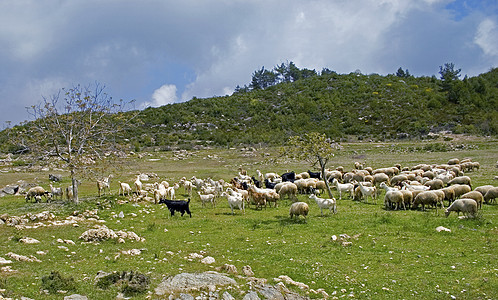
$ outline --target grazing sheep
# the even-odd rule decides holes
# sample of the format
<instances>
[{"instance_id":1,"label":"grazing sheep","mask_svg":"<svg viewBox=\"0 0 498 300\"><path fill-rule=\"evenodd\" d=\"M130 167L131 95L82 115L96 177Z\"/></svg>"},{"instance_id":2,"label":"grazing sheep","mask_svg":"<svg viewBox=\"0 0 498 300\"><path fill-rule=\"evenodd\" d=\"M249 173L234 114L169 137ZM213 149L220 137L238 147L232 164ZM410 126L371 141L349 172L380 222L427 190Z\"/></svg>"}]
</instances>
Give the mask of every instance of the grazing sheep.
<instances>
[{"instance_id":1,"label":"grazing sheep","mask_svg":"<svg viewBox=\"0 0 498 300\"><path fill-rule=\"evenodd\" d=\"M471 191L471 190L470 186L463 184L455 184L448 187L453 189L455 195L455 199L460 197L464 194Z\"/></svg>"},{"instance_id":2,"label":"grazing sheep","mask_svg":"<svg viewBox=\"0 0 498 300\"><path fill-rule=\"evenodd\" d=\"M354 185L350 183L342 184L340 184L335 177L332 181L332 184L335 186L339 193L339 198L342 199L342 193L345 192L349 192L351 197L353 197L354 191Z\"/></svg>"},{"instance_id":3,"label":"grazing sheep","mask_svg":"<svg viewBox=\"0 0 498 300\"><path fill-rule=\"evenodd\" d=\"M309 207L307 203L303 202L296 202L291 204L289 211L290 216L291 220L294 216L296 216L296 220L301 214L304 218L306 223L306 216L308 215L309 211Z\"/></svg>"},{"instance_id":4,"label":"grazing sheep","mask_svg":"<svg viewBox=\"0 0 498 300\"><path fill-rule=\"evenodd\" d=\"M494 187L493 185L483 185L485 186L480 186L475 188L474 191L478 191L479 192L484 196L487 192L488 191Z\"/></svg>"},{"instance_id":5,"label":"grazing sheep","mask_svg":"<svg viewBox=\"0 0 498 300\"><path fill-rule=\"evenodd\" d=\"M435 190L442 189L444 186L444 182L440 179L434 179L427 181L424 185L429 187L430 190Z\"/></svg>"},{"instance_id":6,"label":"grazing sheep","mask_svg":"<svg viewBox=\"0 0 498 300\"><path fill-rule=\"evenodd\" d=\"M400 174L402 175L397 175L392 177L390 181L391 186L401 185L401 183L408 180L407 176Z\"/></svg>"},{"instance_id":7,"label":"grazing sheep","mask_svg":"<svg viewBox=\"0 0 498 300\"><path fill-rule=\"evenodd\" d=\"M464 215L470 214L473 217L475 217L477 213L477 203L475 200L471 199L467 199L461 198L463 199L458 199L453 202L445 211L445 215L447 218L452 211L456 211L458 216L461 211Z\"/></svg>"},{"instance_id":8,"label":"grazing sheep","mask_svg":"<svg viewBox=\"0 0 498 300\"><path fill-rule=\"evenodd\" d=\"M123 194L121 195L125 196L125 194L128 195L132 192L132 190L129 184L118 181L119 185L118 195L119 195Z\"/></svg>"},{"instance_id":9,"label":"grazing sheep","mask_svg":"<svg viewBox=\"0 0 498 300\"><path fill-rule=\"evenodd\" d=\"M226 197L229 205L231 209L232 215L234 215L234 208L237 207L244 213L245 213L244 201L241 194L235 193L232 189L228 188L227 187L227 191L224 192L220 195Z\"/></svg>"},{"instance_id":10,"label":"grazing sheep","mask_svg":"<svg viewBox=\"0 0 498 300\"><path fill-rule=\"evenodd\" d=\"M475 200L480 210L482 208L482 204L484 200L484 197L480 192L476 191L471 191L467 193L466 193L461 196L461 198L470 199L471 199Z\"/></svg>"},{"instance_id":11,"label":"grazing sheep","mask_svg":"<svg viewBox=\"0 0 498 300\"><path fill-rule=\"evenodd\" d=\"M413 205L412 209L417 209L419 204L425 212L425 206L427 205L431 205L435 204L439 202L442 203L442 199L440 202L439 196L435 193L432 191L424 191L420 193L414 198ZM437 204L436 206L436 212L437 210ZM444 208L444 204L442 207Z\"/></svg>"},{"instance_id":12,"label":"grazing sheep","mask_svg":"<svg viewBox=\"0 0 498 300\"><path fill-rule=\"evenodd\" d=\"M297 196L298 190L297 186L293 183L290 183L289 181L289 183L282 185L279 190L278 193L280 197L280 199L282 199L286 196L288 196L291 201L293 201L297 200Z\"/></svg>"},{"instance_id":13,"label":"grazing sheep","mask_svg":"<svg viewBox=\"0 0 498 300\"><path fill-rule=\"evenodd\" d=\"M400 191L403 195L403 200L405 208L407 208L405 207L411 208L411 205L413 201L414 196L412 191L406 190L400 190Z\"/></svg>"},{"instance_id":14,"label":"grazing sheep","mask_svg":"<svg viewBox=\"0 0 498 300\"><path fill-rule=\"evenodd\" d=\"M188 201L176 200L161 199L158 204L165 203L168 208L171 214L171 216L174 216L174 212L176 211L180 212L182 217L185 213L188 213L191 218L192 216L191 212L189 208L190 199L189 197Z\"/></svg>"},{"instance_id":15,"label":"grazing sheep","mask_svg":"<svg viewBox=\"0 0 498 300\"><path fill-rule=\"evenodd\" d=\"M466 176L459 176L454 178L448 182L448 185L452 185L457 184L467 185L471 187L472 187L471 182L471 181L470 177Z\"/></svg>"},{"instance_id":16,"label":"grazing sheep","mask_svg":"<svg viewBox=\"0 0 498 300\"><path fill-rule=\"evenodd\" d=\"M250 189L248 189L249 197L252 199L256 206L256 210L259 206L262 209L264 205L265 209L267 205L266 196L265 194L260 192L256 192L256 190L252 188Z\"/></svg>"},{"instance_id":17,"label":"grazing sheep","mask_svg":"<svg viewBox=\"0 0 498 300\"><path fill-rule=\"evenodd\" d=\"M484 200L487 204L489 203L493 203L496 198L498 198L498 187L494 187L490 189L489 189L484 196Z\"/></svg>"},{"instance_id":18,"label":"grazing sheep","mask_svg":"<svg viewBox=\"0 0 498 300\"><path fill-rule=\"evenodd\" d=\"M60 188L53 187L52 184L49 184L51 191L51 193L54 199L58 199L57 198L58 195L62 201L63 195L63 189L59 187Z\"/></svg>"},{"instance_id":19,"label":"grazing sheep","mask_svg":"<svg viewBox=\"0 0 498 300\"><path fill-rule=\"evenodd\" d=\"M403 206L404 210L406 210L406 207L404 203L404 199L403 194L401 191L396 190L392 190L387 192L386 192L384 200L385 206L386 209L392 205L396 204L396 205L395 209L398 210L400 202Z\"/></svg>"},{"instance_id":20,"label":"grazing sheep","mask_svg":"<svg viewBox=\"0 0 498 300\"><path fill-rule=\"evenodd\" d=\"M447 187L440 190L443 191L445 195L444 200L448 200L448 205L455 200L455 192L453 188L451 187Z\"/></svg>"},{"instance_id":21,"label":"grazing sheep","mask_svg":"<svg viewBox=\"0 0 498 300\"><path fill-rule=\"evenodd\" d=\"M316 194L312 194L308 197L311 199L315 200L315 201L319 207L321 212L322 217L323 215L323 209L328 209L335 214L337 211L336 203L336 199L335 198L329 199L320 198L315 195Z\"/></svg>"},{"instance_id":22,"label":"grazing sheep","mask_svg":"<svg viewBox=\"0 0 498 300\"><path fill-rule=\"evenodd\" d=\"M113 177L113 175L111 173L110 175L101 180L99 180L97 181L98 195L100 198L102 191L105 195L105 190L107 189L109 193L111 193L110 186L111 180Z\"/></svg>"},{"instance_id":23,"label":"grazing sheep","mask_svg":"<svg viewBox=\"0 0 498 300\"><path fill-rule=\"evenodd\" d=\"M26 202L33 198L34 200L35 198L35 202L41 201L41 196L44 196L47 200L48 203L50 197L50 193L40 186L36 186L31 188L27 191L27 193L25 198L26 200Z\"/></svg>"},{"instance_id":24,"label":"grazing sheep","mask_svg":"<svg viewBox=\"0 0 498 300\"><path fill-rule=\"evenodd\" d=\"M203 207L204 207L206 203L212 203L212 206L214 209L215 205L215 195L213 194L201 194L199 191L198 193L199 197L201 201Z\"/></svg>"},{"instance_id":25,"label":"grazing sheep","mask_svg":"<svg viewBox=\"0 0 498 300\"><path fill-rule=\"evenodd\" d=\"M376 185L383 183L383 182L389 185L390 183L389 176L387 174L383 173L377 173L373 175L373 184Z\"/></svg>"}]
</instances>

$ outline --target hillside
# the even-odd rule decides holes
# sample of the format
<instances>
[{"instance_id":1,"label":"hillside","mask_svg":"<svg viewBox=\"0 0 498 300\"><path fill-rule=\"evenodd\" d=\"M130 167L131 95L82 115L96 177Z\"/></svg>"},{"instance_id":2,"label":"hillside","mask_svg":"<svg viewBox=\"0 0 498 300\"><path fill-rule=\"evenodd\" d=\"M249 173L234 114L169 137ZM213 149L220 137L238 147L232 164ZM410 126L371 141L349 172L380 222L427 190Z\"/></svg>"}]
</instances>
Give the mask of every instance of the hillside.
<instances>
[{"instance_id":1,"label":"hillside","mask_svg":"<svg viewBox=\"0 0 498 300\"><path fill-rule=\"evenodd\" d=\"M429 132L447 131L483 135L496 135L498 131L498 68L487 73L457 81L448 93L441 90L441 81L435 77L405 77L355 74L340 75L335 73L313 76L293 82L282 83L262 89L257 89L246 92L237 92L230 96L191 100L187 102L145 109L139 118L143 123L130 139L134 140L135 146L169 146L192 141L208 141L217 145L252 144L260 143L279 144L285 141L288 136L309 131L318 131L338 140L351 136L381 140L405 138L425 138ZM455 99L450 102L449 92Z\"/></svg>"},{"instance_id":2,"label":"hillside","mask_svg":"<svg viewBox=\"0 0 498 300\"><path fill-rule=\"evenodd\" d=\"M271 145L281 145L289 136L312 131L323 133L335 140L360 140L369 139L381 141L403 139L424 139L430 137L429 133L445 132L496 136L498 132L498 68L478 76L454 81L449 85L434 76L430 77L366 75L358 73L340 74L330 71L318 75L315 71L295 69L293 71L306 75L291 81L268 84L264 82L264 87L240 88L231 96L217 97L202 99L196 98L184 103L178 103L143 110L133 121L135 125L125 132L121 140L137 150L147 147L158 147L162 149L189 148L195 145L214 145L223 146L264 144ZM9 130L4 130L0 135L2 151L11 151L12 147L6 143ZM258 74L269 73L263 69Z\"/></svg>"}]
</instances>

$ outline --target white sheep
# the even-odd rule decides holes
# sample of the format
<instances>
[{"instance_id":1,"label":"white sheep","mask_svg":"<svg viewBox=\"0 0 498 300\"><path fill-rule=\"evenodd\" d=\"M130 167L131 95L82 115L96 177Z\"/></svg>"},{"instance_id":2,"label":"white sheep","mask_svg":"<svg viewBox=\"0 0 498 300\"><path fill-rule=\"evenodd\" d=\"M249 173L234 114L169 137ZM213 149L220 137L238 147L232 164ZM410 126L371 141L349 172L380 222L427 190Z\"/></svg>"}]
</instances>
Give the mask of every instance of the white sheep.
<instances>
[{"instance_id":1,"label":"white sheep","mask_svg":"<svg viewBox=\"0 0 498 300\"><path fill-rule=\"evenodd\" d=\"M377 173L373 175L373 184L375 185L383 183L387 183L388 184L390 183L389 176L387 174L383 173Z\"/></svg>"},{"instance_id":2,"label":"white sheep","mask_svg":"<svg viewBox=\"0 0 498 300\"><path fill-rule=\"evenodd\" d=\"M296 203L292 203L289 210L290 218L292 219L295 215L297 219L301 214L304 218L306 223L306 216L308 215L309 211L309 207L307 203L303 202L294 202Z\"/></svg>"},{"instance_id":3,"label":"white sheep","mask_svg":"<svg viewBox=\"0 0 498 300\"><path fill-rule=\"evenodd\" d=\"M482 194L480 192L476 191L471 191L467 193L466 193L461 196L461 198L470 199L471 199L475 200L480 210L482 208L482 204L484 200L484 198Z\"/></svg>"},{"instance_id":4,"label":"white sheep","mask_svg":"<svg viewBox=\"0 0 498 300\"><path fill-rule=\"evenodd\" d=\"M39 186L34 186L36 187L33 187L28 190L25 198L26 200L27 201L33 198L37 202L39 202L41 200L41 196L44 196L47 200L48 203L50 197L50 193L46 191L43 187Z\"/></svg>"},{"instance_id":5,"label":"white sheep","mask_svg":"<svg viewBox=\"0 0 498 300\"><path fill-rule=\"evenodd\" d=\"M353 197L354 191L354 185L350 183L348 183L342 184L337 181L338 180L334 178L331 183L335 186L339 193L339 197L341 201L342 197L342 193L345 192L349 192L351 197Z\"/></svg>"},{"instance_id":6,"label":"white sheep","mask_svg":"<svg viewBox=\"0 0 498 300\"><path fill-rule=\"evenodd\" d=\"M398 190L392 190L387 192L386 192L384 200L385 205L386 209L392 204L396 204L396 205L395 209L398 210L400 202L403 206L404 210L406 210L406 207L404 201L404 197L402 192Z\"/></svg>"},{"instance_id":7,"label":"white sheep","mask_svg":"<svg viewBox=\"0 0 498 300\"><path fill-rule=\"evenodd\" d=\"M462 198L463 199L458 199L453 202L445 211L445 215L447 218L452 211L456 211L458 216L461 211L464 215L469 214L473 217L475 217L477 213L477 203L475 200Z\"/></svg>"},{"instance_id":8,"label":"white sheep","mask_svg":"<svg viewBox=\"0 0 498 300\"><path fill-rule=\"evenodd\" d=\"M60 188L53 187L52 184L49 184L51 191L51 193L55 200L56 199L58 195L62 201L63 195L63 189L59 187Z\"/></svg>"},{"instance_id":9,"label":"white sheep","mask_svg":"<svg viewBox=\"0 0 498 300\"><path fill-rule=\"evenodd\" d=\"M137 194L140 194L142 190L142 183L140 179L140 175L141 174L137 175L137 178L134 183Z\"/></svg>"},{"instance_id":10,"label":"white sheep","mask_svg":"<svg viewBox=\"0 0 498 300\"><path fill-rule=\"evenodd\" d=\"M127 183L122 182L118 181L119 185L118 195L119 195L123 194L121 195L125 196L125 194L128 195L132 192L132 190L129 184Z\"/></svg>"},{"instance_id":11,"label":"white sheep","mask_svg":"<svg viewBox=\"0 0 498 300\"><path fill-rule=\"evenodd\" d=\"M282 199L286 196L288 196L291 201L293 201L297 200L297 196L298 190L297 186L293 183L287 182L288 183L284 184L279 188L278 193L280 197L280 199Z\"/></svg>"},{"instance_id":12,"label":"white sheep","mask_svg":"<svg viewBox=\"0 0 498 300\"><path fill-rule=\"evenodd\" d=\"M323 215L323 209L328 209L335 214L337 211L336 203L336 199L334 198L330 199L320 198L315 195L316 194L312 194L308 197L311 199L315 200L315 201L319 207L321 212L322 217Z\"/></svg>"},{"instance_id":13,"label":"white sheep","mask_svg":"<svg viewBox=\"0 0 498 300\"><path fill-rule=\"evenodd\" d=\"M441 203L442 207L443 208L444 208L444 204L440 198L440 196L432 191L424 191L420 193L414 198L413 205L413 209L415 209L420 205L422 206L422 210L425 210L425 205L431 205L435 204L436 210L437 213L437 202Z\"/></svg>"},{"instance_id":14,"label":"white sheep","mask_svg":"<svg viewBox=\"0 0 498 300\"><path fill-rule=\"evenodd\" d=\"M490 189L489 189L484 196L484 201L487 203L493 203L494 201L494 199L498 198L498 187L494 187Z\"/></svg>"},{"instance_id":15,"label":"white sheep","mask_svg":"<svg viewBox=\"0 0 498 300\"><path fill-rule=\"evenodd\" d=\"M459 176L454 178L448 182L448 185L452 185L457 184L467 185L471 187L472 187L471 182L471 181L470 177L466 176Z\"/></svg>"}]
</instances>

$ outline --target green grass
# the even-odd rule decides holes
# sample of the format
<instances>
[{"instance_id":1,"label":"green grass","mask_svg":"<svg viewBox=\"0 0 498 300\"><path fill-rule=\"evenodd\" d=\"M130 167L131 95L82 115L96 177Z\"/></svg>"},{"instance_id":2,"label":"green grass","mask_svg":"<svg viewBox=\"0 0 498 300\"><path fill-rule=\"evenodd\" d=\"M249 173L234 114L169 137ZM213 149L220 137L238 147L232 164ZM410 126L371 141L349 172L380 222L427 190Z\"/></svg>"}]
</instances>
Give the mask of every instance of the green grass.
<instances>
[{"instance_id":1,"label":"green grass","mask_svg":"<svg viewBox=\"0 0 498 300\"><path fill-rule=\"evenodd\" d=\"M244 215L238 211L232 216L225 200L219 202L216 208L202 207L197 196L192 197L192 217L171 216L163 206L145 203L117 204L117 190L117 180L132 183L137 172L154 172L173 183L183 176L190 176L230 179L241 165L253 175L258 168L262 171L308 170L305 163L276 159L276 149L262 149L254 156L243 156L240 150L202 150L188 160L173 160L172 152L160 152L139 160L114 179L112 196L97 198L95 184L87 181L82 184L80 194L84 200L79 205L67 204L26 203L21 197L8 196L0 199L1 214L18 215L49 210L62 220L75 211L98 208L98 216L111 229L133 231L147 240L143 243L128 241L122 244L109 240L98 244L82 244L78 237L97 222L80 223L79 227L57 226L20 230L0 224L0 258L9 252L40 258L42 263L15 262L11 264L14 273L0 272L0 295L13 298L60 299L64 296L59 293L44 294L42 280L56 270L63 278L74 278L75 289L68 292L86 295L90 299L114 299L119 290L118 285L99 290L93 281L98 271L135 271L151 276L150 292L154 289L165 275L211 270L226 263L235 265L240 272L245 265L251 265L256 277L269 279L286 275L315 289L323 288L332 296L351 295L364 299L404 299L418 297L422 299L448 299L450 295L468 299L498 299L497 257L498 229L498 205L484 205L479 219L460 220L453 214L446 219L443 212L427 211L387 211L382 208L382 195L376 204L354 202L350 200L339 201L337 214L321 216L315 203L310 203L310 214L307 220L290 220L288 215L289 201L282 201L278 207L259 210L249 207ZM466 150L447 152L430 152L412 149L413 144L345 144L332 163L350 170L357 159L375 168L401 163L404 167L422 163L444 163L452 157L471 157L482 165L478 172L468 173L476 185L493 184L498 150L496 141L485 142L465 142L475 146ZM1 173L0 178L3 185L15 182L19 177L37 178L42 185L48 186L48 174L14 173ZM202 252L217 259L213 267L201 264L198 259L185 259L189 253ZM351 245L343 246L330 237L349 234ZM137 256L118 255L121 250L142 249L142 254ZM41 244L25 245L18 240L26 236L40 240ZM59 244L56 239L73 240L77 245ZM451 232L435 232L438 225L450 228ZM144 299L148 293L135 294L133 299ZM111 217L122 211L126 215L123 219ZM300 195L299 200L310 202L305 195ZM186 198L181 188L177 198ZM36 251L44 251L47 255L37 255ZM69 184L67 178L61 185ZM148 161L152 157L160 161Z\"/></svg>"}]
</instances>

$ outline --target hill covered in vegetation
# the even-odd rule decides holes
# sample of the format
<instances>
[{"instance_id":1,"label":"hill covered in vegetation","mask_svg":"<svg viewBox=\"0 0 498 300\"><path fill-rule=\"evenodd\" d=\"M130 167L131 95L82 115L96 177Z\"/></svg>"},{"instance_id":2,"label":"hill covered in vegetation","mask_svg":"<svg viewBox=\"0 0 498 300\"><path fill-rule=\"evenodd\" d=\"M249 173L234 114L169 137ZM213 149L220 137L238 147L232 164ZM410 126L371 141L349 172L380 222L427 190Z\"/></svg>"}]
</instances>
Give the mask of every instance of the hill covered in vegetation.
<instances>
[{"instance_id":1,"label":"hill covered in vegetation","mask_svg":"<svg viewBox=\"0 0 498 300\"><path fill-rule=\"evenodd\" d=\"M142 123L128 136L136 147L155 146L166 147L191 143L209 143L226 146L238 144L282 144L289 136L311 131L321 132L335 139L360 138L371 138L375 140L387 140L403 138L424 138L431 132L446 131L482 135L498 135L498 68L475 77L447 81L431 77L414 77L400 69L397 74L383 76L375 74L367 75L356 73L342 75L324 69L319 76L315 71L304 70L300 79L279 81L276 72L265 77L265 69L254 72L251 86L239 87L233 95L203 99L196 98L184 103L179 103L143 110L139 118Z\"/></svg>"}]
</instances>

